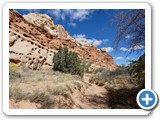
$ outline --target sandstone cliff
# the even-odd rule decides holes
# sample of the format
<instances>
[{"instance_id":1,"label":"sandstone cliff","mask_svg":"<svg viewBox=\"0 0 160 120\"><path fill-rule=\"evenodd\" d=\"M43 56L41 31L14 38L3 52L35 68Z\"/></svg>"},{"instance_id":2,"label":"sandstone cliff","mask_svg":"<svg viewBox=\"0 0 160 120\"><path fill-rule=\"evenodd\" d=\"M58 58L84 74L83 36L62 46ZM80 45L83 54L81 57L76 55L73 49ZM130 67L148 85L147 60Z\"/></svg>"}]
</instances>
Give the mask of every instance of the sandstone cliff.
<instances>
[{"instance_id":1,"label":"sandstone cliff","mask_svg":"<svg viewBox=\"0 0 160 120\"><path fill-rule=\"evenodd\" d=\"M98 50L95 46L91 45L84 45L85 42L83 41L79 43L71 37L62 25L55 25L53 21L48 15L44 15L32 13L22 16L13 10L10 10L9 33L9 38L10 36L9 42L10 48L9 50L10 54L9 59L10 57L10 62L13 62L19 65L24 64L28 67L32 69L48 69L53 67L52 59L54 55L58 50L58 49L61 45L62 47L67 46L71 51L75 51L79 56L82 59L90 61L93 63L92 66L94 69L99 67L103 67L112 70L118 67L117 66L113 61L113 58L109 55L103 50Z\"/></svg>"},{"instance_id":2,"label":"sandstone cliff","mask_svg":"<svg viewBox=\"0 0 160 120\"><path fill-rule=\"evenodd\" d=\"M52 18L51 18L46 14L28 13L30 14L24 15L23 14L24 19L29 22L35 25L44 29L50 33L51 35L64 39L71 39L71 36L67 33L69 32L65 31L64 27L61 25L54 25Z\"/></svg>"}]
</instances>

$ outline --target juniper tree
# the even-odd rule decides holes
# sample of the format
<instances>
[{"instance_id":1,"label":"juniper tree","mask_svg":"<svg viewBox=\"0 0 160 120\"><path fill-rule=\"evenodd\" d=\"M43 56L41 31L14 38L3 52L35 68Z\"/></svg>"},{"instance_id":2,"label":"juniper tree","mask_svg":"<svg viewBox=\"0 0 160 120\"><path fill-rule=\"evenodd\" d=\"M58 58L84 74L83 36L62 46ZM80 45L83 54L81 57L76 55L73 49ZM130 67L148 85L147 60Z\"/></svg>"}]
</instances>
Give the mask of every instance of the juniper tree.
<instances>
[{"instance_id":1,"label":"juniper tree","mask_svg":"<svg viewBox=\"0 0 160 120\"><path fill-rule=\"evenodd\" d=\"M57 53L54 55L53 60L54 65L53 69L56 71L58 71L66 73L76 74L81 76L82 78L83 76L83 67L81 63L81 61L77 54L77 53L70 51L69 52L67 47L61 48L63 47L60 47Z\"/></svg>"}]
</instances>

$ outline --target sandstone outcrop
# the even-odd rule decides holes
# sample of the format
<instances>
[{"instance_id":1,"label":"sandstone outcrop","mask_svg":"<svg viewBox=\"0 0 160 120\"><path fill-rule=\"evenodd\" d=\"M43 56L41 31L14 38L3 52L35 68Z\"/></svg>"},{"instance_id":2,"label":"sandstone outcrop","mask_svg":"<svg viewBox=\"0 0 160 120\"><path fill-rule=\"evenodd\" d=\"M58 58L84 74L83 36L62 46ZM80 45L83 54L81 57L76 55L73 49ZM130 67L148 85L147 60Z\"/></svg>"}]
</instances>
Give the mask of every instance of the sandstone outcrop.
<instances>
[{"instance_id":1,"label":"sandstone outcrop","mask_svg":"<svg viewBox=\"0 0 160 120\"><path fill-rule=\"evenodd\" d=\"M30 13L26 15L23 15L24 19L29 22L35 25L44 29L50 33L52 35L58 37L62 39L72 39L72 38L64 28L62 25L54 25L53 19L51 18L46 14Z\"/></svg>"},{"instance_id":2,"label":"sandstone outcrop","mask_svg":"<svg viewBox=\"0 0 160 120\"><path fill-rule=\"evenodd\" d=\"M9 26L9 43L10 47L9 50L10 54L9 59L10 57L10 62L13 62L19 65L24 64L28 67L32 69L49 69L53 67L53 65L52 61L54 54L59 50L57 49L61 46L62 47L66 46L72 51L76 52L79 56L82 59L90 61L94 64L91 66L102 67L112 70L118 67L117 66L113 61L113 58L105 52L102 50L98 50L95 46L91 45L90 45L84 41L83 41L79 43L71 37L62 25L55 25L51 18L47 15L35 14L30 13L29 15L22 16L13 10L10 10L9 15L10 15ZM33 16L33 20L32 18L31 16Z\"/></svg>"}]
</instances>

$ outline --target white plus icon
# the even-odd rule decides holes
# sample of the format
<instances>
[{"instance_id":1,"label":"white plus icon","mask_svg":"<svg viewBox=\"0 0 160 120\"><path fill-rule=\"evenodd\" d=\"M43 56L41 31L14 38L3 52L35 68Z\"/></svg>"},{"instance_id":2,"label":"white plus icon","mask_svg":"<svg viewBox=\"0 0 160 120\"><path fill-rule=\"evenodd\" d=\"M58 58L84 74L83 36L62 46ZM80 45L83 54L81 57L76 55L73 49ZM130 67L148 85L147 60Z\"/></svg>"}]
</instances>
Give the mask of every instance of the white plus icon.
<instances>
[{"instance_id":1,"label":"white plus icon","mask_svg":"<svg viewBox=\"0 0 160 120\"><path fill-rule=\"evenodd\" d=\"M146 105L148 105L150 100L151 102L152 100L152 98L149 98L149 93L148 95L147 93L145 98L141 98L143 99L141 100L146 102Z\"/></svg>"}]
</instances>

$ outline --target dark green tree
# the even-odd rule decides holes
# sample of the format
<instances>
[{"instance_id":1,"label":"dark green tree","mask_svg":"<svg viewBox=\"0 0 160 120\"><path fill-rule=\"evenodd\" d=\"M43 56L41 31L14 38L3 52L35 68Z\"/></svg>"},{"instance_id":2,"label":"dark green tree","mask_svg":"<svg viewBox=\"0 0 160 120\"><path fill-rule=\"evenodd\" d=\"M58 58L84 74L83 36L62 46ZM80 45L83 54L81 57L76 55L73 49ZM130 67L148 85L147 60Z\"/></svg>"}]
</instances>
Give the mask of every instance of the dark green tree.
<instances>
[{"instance_id":1,"label":"dark green tree","mask_svg":"<svg viewBox=\"0 0 160 120\"><path fill-rule=\"evenodd\" d=\"M80 59L77 54L77 53L70 51L69 52L67 47L62 48L61 46L58 51L54 56L53 61L54 65L53 69L56 71L60 71L66 73L76 74L81 76L82 78L84 73L83 71L83 67Z\"/></svg>"},{"instance_id":2,"label":"dark green tree","mask_svg":"<svg viewBox=\"0 0 160 120\"><path fill-rule=\"evenodd\" d=\"M143 54L139 59L135 61L131 61L130 65L129 66L128 71L131 77L131 82L133 82L135 84L139 85L143 87L146 85L144 85L145 83L145 54Z\"/></svg>"}]
</instances>

